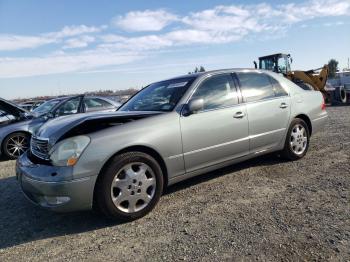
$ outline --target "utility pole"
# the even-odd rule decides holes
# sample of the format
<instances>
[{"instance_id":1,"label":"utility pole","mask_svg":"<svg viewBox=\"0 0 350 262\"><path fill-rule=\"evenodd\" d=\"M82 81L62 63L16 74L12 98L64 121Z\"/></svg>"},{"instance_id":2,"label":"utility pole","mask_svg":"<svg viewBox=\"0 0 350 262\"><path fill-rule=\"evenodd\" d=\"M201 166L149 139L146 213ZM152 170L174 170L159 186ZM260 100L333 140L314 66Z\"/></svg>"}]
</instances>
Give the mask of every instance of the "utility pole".
<instances>
[{"instance_id":1,"label":"utility pole","mask_svg":"<svg viewBox=\"0 0 350 262\"><path fill-rule=\"evenodd\" d=\"M347 67L349 71L350 69L350 60L348 56L348 66Z\"/></svg>"}]
</instances>

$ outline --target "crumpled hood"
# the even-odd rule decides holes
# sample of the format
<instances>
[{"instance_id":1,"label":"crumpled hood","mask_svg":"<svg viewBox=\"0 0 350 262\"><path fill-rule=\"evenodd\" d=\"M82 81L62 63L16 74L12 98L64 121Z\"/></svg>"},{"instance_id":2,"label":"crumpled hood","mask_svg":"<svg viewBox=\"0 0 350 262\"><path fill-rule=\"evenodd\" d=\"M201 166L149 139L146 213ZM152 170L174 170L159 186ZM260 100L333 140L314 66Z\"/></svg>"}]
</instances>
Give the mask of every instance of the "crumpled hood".
<instances>
[{"instance_id":1,"label":"crumpled hood","mask_svg":"<svg viewBox=\"0 0 350 262\"><path fill-rule=\"evenodd\" d=\"M15 116L16 117L20 117L21 114L29 114L29 112L20 107L15 104L11 102L0 98L0 109L6 112Z\"/></svg>"},{"instance_id":2,"label":"crumpled hood","mask_svg":"<svg viewBox=\"0 0 350 262\"><path fill-rule=\"evenodd\" d=\"M51 145L53 145L62 138L68 133L83 127L88 128L92 130L96 129L98 130L99 125L101 126L109 122L117 123L119 121L123 123L156 115L163 113L161 112L155 112L133 111L117 111L115 112L99 112L93 113L77 114L66 116L60 117L50 120L38 129L34 136L42 138L48 138Z\"/></svg>"}]
</instances>

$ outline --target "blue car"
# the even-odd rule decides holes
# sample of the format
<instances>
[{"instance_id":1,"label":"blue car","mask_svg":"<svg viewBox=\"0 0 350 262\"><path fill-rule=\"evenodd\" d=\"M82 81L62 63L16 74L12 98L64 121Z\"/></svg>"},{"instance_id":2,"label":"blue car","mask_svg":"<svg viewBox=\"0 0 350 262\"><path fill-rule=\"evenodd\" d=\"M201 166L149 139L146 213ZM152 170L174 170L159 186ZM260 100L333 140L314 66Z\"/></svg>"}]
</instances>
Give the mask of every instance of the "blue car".
<instances>
[{"instance_id":1,"label":"blue car","mask_svg":"<svg viewBox=\"0 0 350 262\"><path fill-rule=\"evenodd\" d=\"M116 111L120 105L119 103L103 97L78 95L80 96L62 97L50 100L44 103L31 112L27 111L13 103L0 98L0 157L7 159L16 159L26 151L29 147L30 139L33 132L50 119L62 116L80 113L99 111Z\"/></svg>"}]
</instances>

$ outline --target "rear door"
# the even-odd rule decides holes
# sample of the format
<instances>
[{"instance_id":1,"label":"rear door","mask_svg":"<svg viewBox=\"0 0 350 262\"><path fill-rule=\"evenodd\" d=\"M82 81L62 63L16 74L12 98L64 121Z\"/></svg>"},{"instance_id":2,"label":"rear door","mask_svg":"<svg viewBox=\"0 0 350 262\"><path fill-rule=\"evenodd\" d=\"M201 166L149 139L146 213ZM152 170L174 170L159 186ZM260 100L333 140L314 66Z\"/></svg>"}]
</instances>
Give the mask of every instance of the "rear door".
<instances>
[{"instance_id":1,"label":"rear door","mask_svg":"<svg viewBox=\"0 0 350 262\"><path fill-rule=\"evenodd\" d=\"M264 73L252 72L236 73L244 100L246 105L249 122L250 152L253 153L263 151L274 147L278 145L284 137L289 122L290 112L290 98L287 92L282 87L277 80Z\"/></svg>"},{"instance_id":2,"label":"rear door","mask_svg":"<svg viewBox=\"0 0 350 262\"><path fill-rule=\"evenodd\" d=\"M249 150L248 125L246 114L245 105L238 104L238 97L236 87L234 86L231 74L221 74L208 77L202 82L195 91L191 99L203 98L204 102L204 108L197 113L187 116L180 116L180 122L182 135L184 159L187 172L193 171L248 154Z\"/></svg>"}]
</instances>

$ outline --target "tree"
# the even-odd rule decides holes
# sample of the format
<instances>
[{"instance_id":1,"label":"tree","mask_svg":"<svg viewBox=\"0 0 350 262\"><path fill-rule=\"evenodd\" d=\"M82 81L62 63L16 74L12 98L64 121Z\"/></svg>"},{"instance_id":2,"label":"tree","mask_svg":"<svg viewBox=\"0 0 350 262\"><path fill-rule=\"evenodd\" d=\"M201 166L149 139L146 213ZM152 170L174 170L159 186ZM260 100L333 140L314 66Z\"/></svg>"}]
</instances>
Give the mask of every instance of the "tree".
<instances>
[{"instance_id":1,"label":"tree","mask_svg":"<svg viewBox=\"0 0 350 262\"><path fill-rule=\"evenodd\" d=\"M192 74L200 72L205 72L205 68L202 66L198 67L200 68L196 67L193 72L188 72L188 74Z\"/></svg>"},{"instance_id":2,"label":"tree","mask_svg":"<svg viewBox=\"0 0 350 262\"><path fill-rule=\"evenodd\" d=\"M336 73L338 70L338 61L334 59L330 59L328 63L329 71L329 76L330 78L334 78L336 74Z\"/></svg>"}]
</instances>

